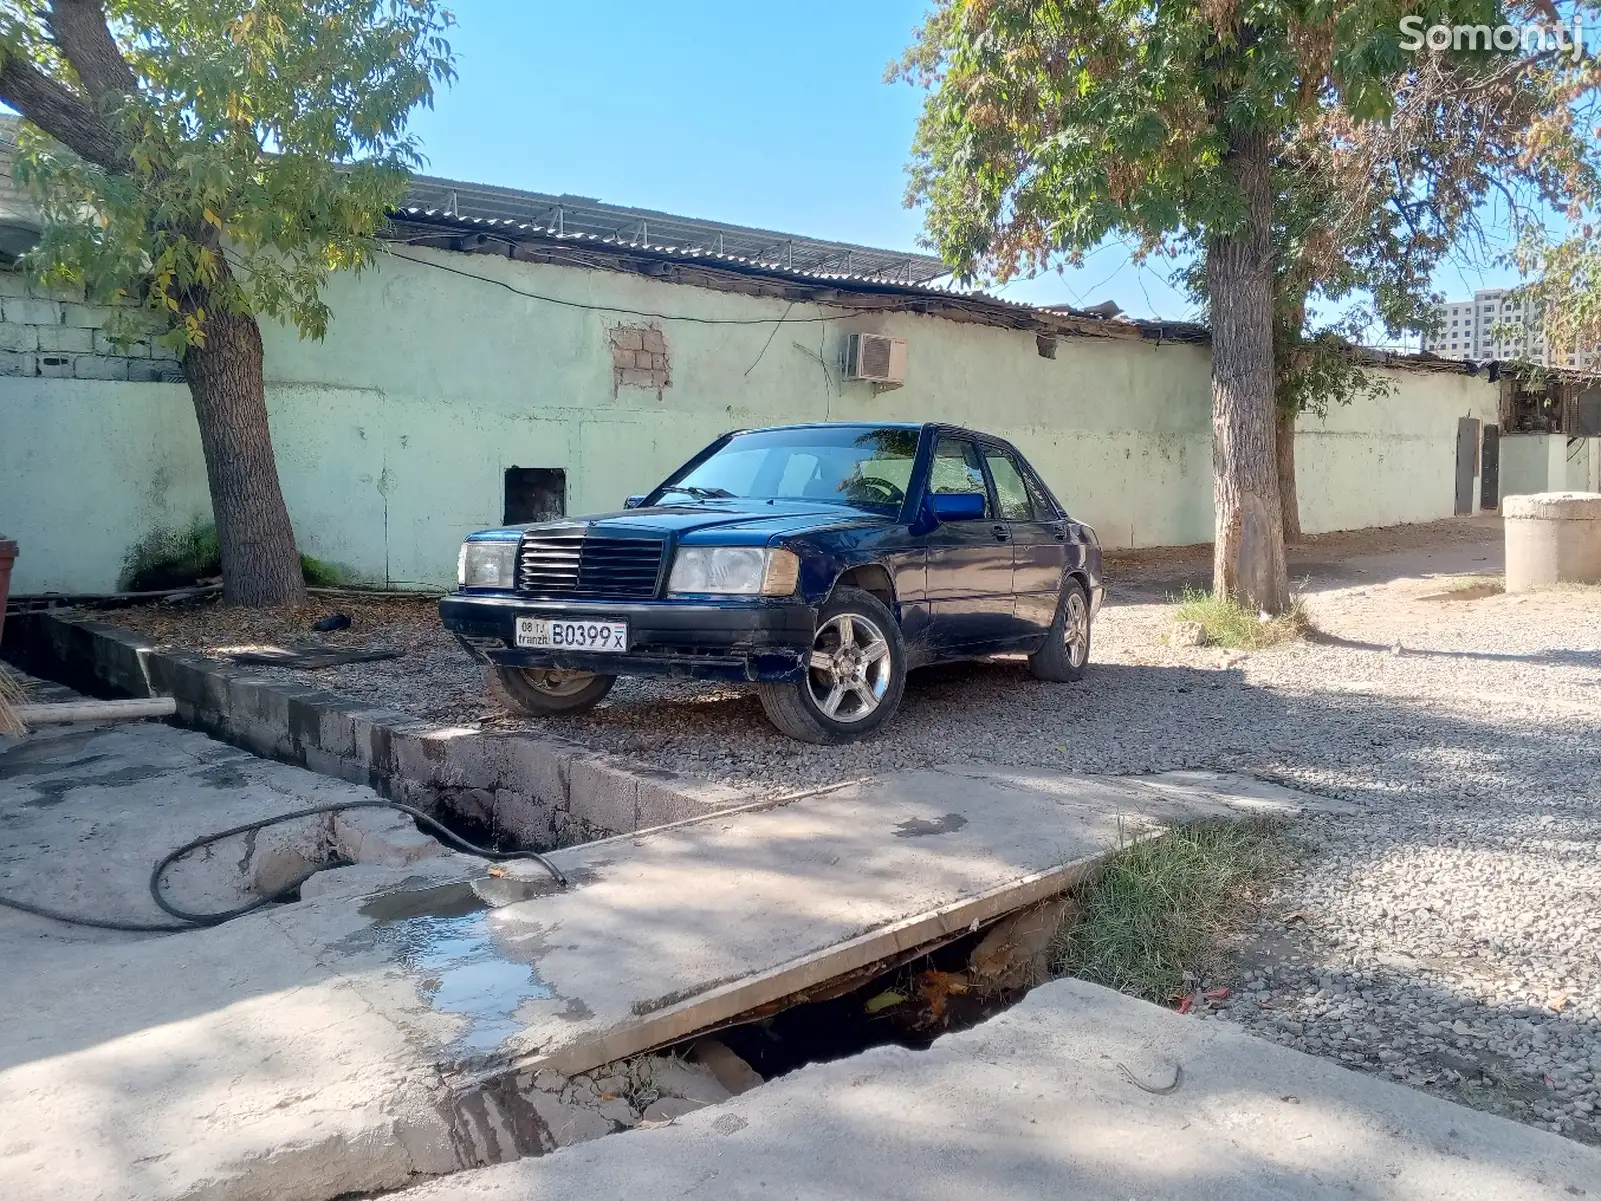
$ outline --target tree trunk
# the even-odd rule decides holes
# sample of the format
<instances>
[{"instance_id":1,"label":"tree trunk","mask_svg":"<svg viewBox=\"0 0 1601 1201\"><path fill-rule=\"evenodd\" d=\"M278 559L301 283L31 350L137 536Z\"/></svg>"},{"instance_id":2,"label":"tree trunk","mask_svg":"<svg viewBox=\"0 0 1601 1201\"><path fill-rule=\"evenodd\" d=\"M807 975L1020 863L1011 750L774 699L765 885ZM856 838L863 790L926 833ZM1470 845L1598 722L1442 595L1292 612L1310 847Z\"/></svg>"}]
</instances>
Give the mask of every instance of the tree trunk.
<instances>
[{"instance_id":1,"label":"tree trunk","mask_svg":"<svg viewBox=\"0 0 1601 1201\"><path fill-rule=\"evenodd\" d=\"M1296 471L1295 428L1297 415L1275 405L1275 431L1277 478L1281 501L1283 536L1286 546L1300 543L1302 534L1299 517Z\"/></svg>"},{"instance_id":2,"label":"tree trunk","mask_svg":"<svg viewBox=\"0 0 1601 1201\"><path fill-rule=\"evenodd\" d=\"M1289 607L1289 594L1275 453L1271 232L1270 141L1265 135L1255 133L1234 136L1225 165L1246 201L1246 220L1236 229L1207 238L1206 271L1211 308L1215 518L1214 591L1264 613L1279 614Z\"/></svg>"},{"instance_id":3,"label":"tree trunk","mask_svg":"<svg viewBox=\"0 0 1601 1201\"><path fill-rule=\"evenodd\" d=\"M205 294L190 299L206 311L204 345L189 347L183 362L198 420L221 556L224 601L254 607L291 604L304 600L306 594L295 539L279 483L264 397L262 344L256 318L210 311Z\"/></svg>"}]
</instances>

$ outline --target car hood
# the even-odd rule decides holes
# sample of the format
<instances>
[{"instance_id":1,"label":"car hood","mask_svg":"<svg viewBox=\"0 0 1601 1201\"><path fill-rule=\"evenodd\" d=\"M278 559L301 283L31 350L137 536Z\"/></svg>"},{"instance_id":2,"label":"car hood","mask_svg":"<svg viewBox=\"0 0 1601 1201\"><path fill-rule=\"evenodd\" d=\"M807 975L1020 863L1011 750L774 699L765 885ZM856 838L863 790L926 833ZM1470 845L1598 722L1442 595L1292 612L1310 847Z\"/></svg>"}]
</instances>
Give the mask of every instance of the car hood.
<instances>
[{"instance_id":1,"label":"car hood","mask_svg":"<svg viewBox=\"0 0 1601 1201\"><path fill-rule=\"evenodd\" d=\"M680 541L749 544L764 544L774 537L804 534L819 529L858 525L885 525L892 520L886 516L843 505L803 501L753 501L740 499L654 506L513 527L481 534L508 536L526 531L587 529L595 534L615 537L666 536Z\"/></svg>"}]
</instances>

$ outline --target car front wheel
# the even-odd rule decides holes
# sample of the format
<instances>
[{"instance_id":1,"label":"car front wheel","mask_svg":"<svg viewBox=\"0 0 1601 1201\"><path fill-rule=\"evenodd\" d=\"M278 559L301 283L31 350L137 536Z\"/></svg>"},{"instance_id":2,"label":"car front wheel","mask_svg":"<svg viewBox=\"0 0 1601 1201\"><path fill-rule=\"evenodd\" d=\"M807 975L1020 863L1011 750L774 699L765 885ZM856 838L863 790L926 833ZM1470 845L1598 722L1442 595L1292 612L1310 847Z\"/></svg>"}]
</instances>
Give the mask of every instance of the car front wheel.
<instances>
[{"instance_id":1,"label":"car front wheel","mask_svg":"<svg viewBox=\"0 0 1601 1201\"><path fill-rule=\"evenodd\" d=\"M525 668L491 666L488 675L489 691L503 707L528 716L544 716L581 713L592 708L605 698L615 684L616 676L548 668Z\"/></svg>"},{"instance_id":2,"label":"car front wheel","mask_svg":"<svg viewBox=\"0 0 1601 1201\"><path fill-rule=\"evenodd\" d=\"M851 587L840 587L820 613L804 677L791 682L759 685L759 692L766 715L781 732L799 740L821 744L845 743L866 737L892 717L900 705L905 683L905 650L900 631L890 610L872 594Z\"/></svg>"},{"instance_id":3,"label":"car front wheel","mask_svg":"<svg viewBox=\"0 0 1601 1201\"><path fill-rule=\"evenodd\" d=\"M1091 639L1091 616L1088 596L1083 585L1078 579L1071 577L1064 584L1055 619L1044 643L1029 659L1030 668L1037 678L1048 681L1067 682L1081 679L1089 658Z\"/></svg>"}]
</instances>

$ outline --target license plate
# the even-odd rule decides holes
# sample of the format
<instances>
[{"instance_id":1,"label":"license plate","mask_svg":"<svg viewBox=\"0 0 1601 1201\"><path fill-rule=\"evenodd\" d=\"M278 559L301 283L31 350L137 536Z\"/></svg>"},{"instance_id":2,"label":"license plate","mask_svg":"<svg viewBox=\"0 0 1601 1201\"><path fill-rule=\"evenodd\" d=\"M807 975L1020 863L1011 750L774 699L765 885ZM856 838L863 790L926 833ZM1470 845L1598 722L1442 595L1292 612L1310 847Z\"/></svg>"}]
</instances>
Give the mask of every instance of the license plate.
<instances>
[{"instance_id":1,"label":"license plate","mask_svg":"<svg viewBox=\"0 0 1601 1201\"><path fill-rule=\"evenodd\" d=\"M619 653L628 650L628 627L625 621L590 621L517 617L515 634L517 646L526 648L567 649L595 652Z\"/></svg>"}]
</instances>

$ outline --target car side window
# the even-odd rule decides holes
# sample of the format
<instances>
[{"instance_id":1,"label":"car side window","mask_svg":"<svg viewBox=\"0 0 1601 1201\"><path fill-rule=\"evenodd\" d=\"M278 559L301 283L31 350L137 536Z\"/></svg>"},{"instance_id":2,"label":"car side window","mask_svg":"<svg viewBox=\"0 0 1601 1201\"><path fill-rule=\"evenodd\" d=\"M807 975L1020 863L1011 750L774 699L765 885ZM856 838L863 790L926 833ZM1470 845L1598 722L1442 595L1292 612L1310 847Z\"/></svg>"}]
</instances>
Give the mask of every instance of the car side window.
<instances>
[{"instance_id":1,"label":"car side window","mask_svg":"<svg viewBox=\"0 0 1601 1201\"><path fill-rule=\"evenodd\" d=\"M1041 483L1031 469L1024 472L1024 481L1035 512L1036 520L1045 521L1054 521L1058 519L1058 510Z\"/></svg>"},{"instance_id":2,"label":"car side window","mask_svg":"<svg viewBox=\"0 0 1601 1201\"><path fill-rule=\"evenodd\" d=\"M986 461L994 483L1001 519L1015 521L1030 521L1034 519L1034 511L1022 473L1010 456L998 448L986 447L985 452Z\"/></svg>"},{"instance_id":3,"label":"car side window","mask_svg":"<svg viewBox=\"0 0 1601 1201\"><path fill-rule=\"evenodd\" d=\"M986 516L992 516L990 499L981 461L976 444L966 439L946 436L939 439L930 468L929 489L930 493L977 493L986 497Z\"/></svg>"}]
</instances>

